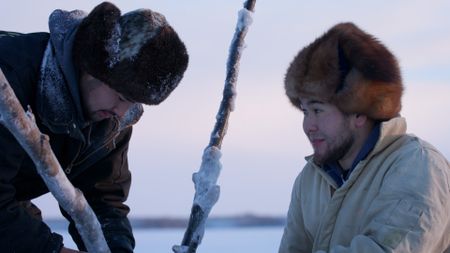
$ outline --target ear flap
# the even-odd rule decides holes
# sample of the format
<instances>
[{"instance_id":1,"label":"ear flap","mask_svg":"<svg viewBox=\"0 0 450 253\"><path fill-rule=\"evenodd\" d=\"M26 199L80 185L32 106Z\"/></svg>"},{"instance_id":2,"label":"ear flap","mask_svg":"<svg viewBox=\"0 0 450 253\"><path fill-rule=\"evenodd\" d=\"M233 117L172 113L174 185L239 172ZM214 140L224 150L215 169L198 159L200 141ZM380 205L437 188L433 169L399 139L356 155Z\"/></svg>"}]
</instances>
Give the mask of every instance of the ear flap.
<instances>
[{"instance_id":1,"label":"ear flap","mask_svg":"<svg viewBox=\"0 0 450 253\"><path fill-rule=\"evenodd\" d=\"M359 71L365 79L388 83L396 84L401 83L401 78L396 58L390 51L373 36L364 32L354 25L350 23L344 23L333 28L336 29L340 29L339 40L339 45L340 49L348 60L351 66Z\"/></svg>"},{"instance_id":2,"label":"ear flap","mask_svg":"<svg viewBox=\"0 0 450 253\"><path fill-rule=\"evenodd\" d=\"M334 29L340 29L339 42L340 53L347 61L349 65L349 70L345 75L342 81L342 89L335 93L334 101L342 111L346 111L366 114L371 118L383 120L397 116L401 108L401 98L403 89L400 71L397 60L393 54L373 36L364 32L354 25L350 23L337 25Z\"/></svg>"}]
</instances>

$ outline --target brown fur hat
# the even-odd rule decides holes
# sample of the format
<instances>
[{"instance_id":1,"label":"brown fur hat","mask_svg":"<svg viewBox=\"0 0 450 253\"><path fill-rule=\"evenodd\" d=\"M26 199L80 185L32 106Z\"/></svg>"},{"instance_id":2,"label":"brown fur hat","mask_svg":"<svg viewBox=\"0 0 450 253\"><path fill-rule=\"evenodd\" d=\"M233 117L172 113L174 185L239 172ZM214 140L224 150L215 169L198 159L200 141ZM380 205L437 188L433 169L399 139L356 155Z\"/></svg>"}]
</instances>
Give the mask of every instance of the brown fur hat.
<instances>
[{"instance_id":1,"label":"brown fur hat","mask_svg":"<svg viewBox=\"0 0 450 253\"><path fill-rule=\"evenodd\" d=\"M351 23L341 23L334 26L330 30L300 51L288 68L285 78L285 87L287 96L295 106L299 106L299 98L308 97L335 104L343 113L358 113L366 115L370 118L377 120L386 120L398 116L401 106L401 98L403 91L400 70L395 56L382 44L372 36L366 33Z\"/></svg>"},{"instance_id":2,"label":"brown fur hat","mask_svg":"<svg viewBox=\"0 0 450 253\"><path fill-rule=\"evenodd\" d=\"M75 65L82 71L86 72L105 83L123 95L129 100L150 105L158 104L168 97L181 80L188 64L188 56L185 46L174 30L167 22L163 15L148 9L140 9L122 15L119 9L111 3L103 2L94 8L88 16L82 20L76 33L72 51Z\"/></svg>"}]
</instances>

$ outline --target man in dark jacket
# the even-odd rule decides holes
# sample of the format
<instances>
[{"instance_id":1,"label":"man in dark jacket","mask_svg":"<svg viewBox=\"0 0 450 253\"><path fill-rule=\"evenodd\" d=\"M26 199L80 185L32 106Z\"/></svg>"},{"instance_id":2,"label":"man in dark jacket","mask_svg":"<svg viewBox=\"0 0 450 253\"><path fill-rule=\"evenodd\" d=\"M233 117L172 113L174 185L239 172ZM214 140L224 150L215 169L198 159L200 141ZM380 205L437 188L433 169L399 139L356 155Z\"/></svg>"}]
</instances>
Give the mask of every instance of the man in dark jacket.
<instances>
[{"instance_id":1,"label":"man in dark jacket","mask_svg":"<svg viewBox=\"0 0 450 253\"><path fill-rule=\"evenodd\" d=\"M131 177L128 167L127 154L133 124L137 122L143 111L142 104L155 105L163 101L179 83L187 66L188 56L184 44L162 15L147 9L141 9L121 15L120 10L112 4L106 2L99 5L88 15L81 11L68 12L56 9L49 18L50 33L40 33L22 34L10 32L0 32L0 67L24 108L31 107L40 131L49 136L52 149L70 181L82 191L98 218L111 252L132 252L135 244L127 214L130 210L124 203L129 192ZM48 192L32 161L9 131L0 125L0 252L77 252L63 247L62 237L52 232L42 220L38 209L29 201ZM62 210L63 215L70 221L69 231L80 250L86 250L71 218Z\"/></svg>"}]
</instances>

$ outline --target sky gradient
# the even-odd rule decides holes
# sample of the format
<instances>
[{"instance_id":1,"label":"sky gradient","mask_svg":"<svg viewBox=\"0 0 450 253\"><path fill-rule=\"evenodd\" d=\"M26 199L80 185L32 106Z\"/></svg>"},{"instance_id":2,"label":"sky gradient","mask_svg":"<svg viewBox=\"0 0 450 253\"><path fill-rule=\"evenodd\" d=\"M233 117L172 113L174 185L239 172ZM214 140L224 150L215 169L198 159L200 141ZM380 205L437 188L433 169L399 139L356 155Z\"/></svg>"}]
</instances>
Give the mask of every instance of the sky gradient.
<instances>
[{"instance_id":1,"label":"sky gradient","mask_svg":"<svg viewBox=\"0 0 450 253\"><path fill-rule=\"evenodd\" d=\"M450 70L450 1L390 1L384 0L368 3L354 0L332 1L313 1L284 0L286 1L257 1L253 21L246 38L247 47L243 52L237 86L237 97L222 148L222 172L218 182L221 187L221 196L210 215L230 215L248 213L267 215L283 215L287 212L292 184L305 163L304 159L312 150L302 131L302 114L291 105L284 94L283 81L286 69L297 52L338 22L351 21L383 42L397 57L401 67L405 88L402 113L408 123L408 131L428 141L438 148L448 159L450 155ZM222 95L228 51L243 0L205 0L183 1L168 0L148 1L124 1L113 1L124 13L139 8L148 8L162 13L184 41L190 55L189 66L180 85L165 102L158 106L146 106L144 116L134 129L129 154L129 162L133 177L133 182L128 203L133 217L154 216L189 217L194 191L191 175L198 170L203 150L208 143ZM89 12L100 1L58 1L42 0L37 3L30 0L19 0L2 2L1 29L22 32L48 31L47 20L51 11L58 8L68 10L81 9ZM44 217L61 217L52 196L47 195L36 202L43 211Z\"/></svg>"}]
</instances>

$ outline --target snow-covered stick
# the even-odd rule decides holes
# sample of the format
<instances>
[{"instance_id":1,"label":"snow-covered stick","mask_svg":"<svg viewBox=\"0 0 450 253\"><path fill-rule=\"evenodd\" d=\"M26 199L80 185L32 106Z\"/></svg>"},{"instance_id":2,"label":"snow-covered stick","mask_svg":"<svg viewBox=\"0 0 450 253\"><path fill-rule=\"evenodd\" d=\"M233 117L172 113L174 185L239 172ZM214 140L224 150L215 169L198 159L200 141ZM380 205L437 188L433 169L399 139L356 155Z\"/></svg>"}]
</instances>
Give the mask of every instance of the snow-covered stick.
<instances>
[{"instance_id":1,"label":"snow-covered stick","mask_svg":"<svg viewBox=\"0 0 450 253\"><path fill-rule=\"evenodd\" d=\"M34 162L37 170L50 191L56 199L61 207L72 217L88 251L98 253L111 253L107 244L97 218L80 190L74 188L64 173L51 148L48 136L41 133L36 124L33 115L29 109L26 114L0 68L0 123L4 125L15 137Z\"/></svg>"},{"instance_id":2,"label":"snow-covered stick","mask_svg":"<svg viewBox=\"0 0 450 253\"><path fill-rule=\"evenodd\" d=\"M245 36L252 21L252 14L256 1L257 0L247 0L244 4L244 8L239 11L238 16L238 20L233 38L230 46L227 64L226 77L223 94L223 98L221 102L219 110L216 117L216 123L211 135L209 146L215 146L221 149L222 141L226 133L229 116L234 107L234 102L236 95L236 86L239 69L239 61L243 50L245 46L244 41Z\"/></svg>"},{"instance_id":3,"label":"snow-covered stick","mask_svg":"<svg viewBox=\"0 0 450 253\"><path fill-rule=\"evenodd\" d=\"M252 20L252 15L256 0L247 0L244 4L244 8L239 11L238 20L233 38L231 44L227 64L226 77L222 100L216 118L216 123L210 137L209 145L205 148L199 172L193 174L193 179L195 186L195 194L188 226L183 239L181 245L176 245L172 248L175 253L195 253L199 244L200 244L204 234L206 221L213 206L219 198L220 188L216 183L222 167L220 161L221 154L220 149L227 129L229 116L234 107L234 102L236 95L236 85L239 67L239 62L244 46L244 39Z\"/></svg>"}]
</instances>

